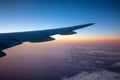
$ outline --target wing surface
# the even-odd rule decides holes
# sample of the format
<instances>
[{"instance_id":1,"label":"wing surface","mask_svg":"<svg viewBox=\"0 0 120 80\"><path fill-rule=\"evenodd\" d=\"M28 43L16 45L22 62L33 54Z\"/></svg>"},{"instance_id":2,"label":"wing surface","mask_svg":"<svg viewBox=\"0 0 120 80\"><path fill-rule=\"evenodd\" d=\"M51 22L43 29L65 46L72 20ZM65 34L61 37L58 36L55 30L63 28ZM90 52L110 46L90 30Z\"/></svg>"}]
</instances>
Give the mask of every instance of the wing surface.
<instances>
[{"instance_id":1,"label":"wing surface","mask_svg":"<svg viewBox=\"0 0 120 80\"><path fill-rule=\"evenodd\" d=\"M50 36L52 36L57 34L64 35L68 35L75 34L77 33L73 31L79 29L86 27L87 27L94 24L95 23L89 23L87 24L86 24L74 26L62 28L53 29L43 30L34 31L22 32L8 33L1 33L0 35L0 54L4 53L1 51L2 50L15 46L23 43L24 42L43 42L47 41L56 40Z\"/></svg>"}]
</instances>

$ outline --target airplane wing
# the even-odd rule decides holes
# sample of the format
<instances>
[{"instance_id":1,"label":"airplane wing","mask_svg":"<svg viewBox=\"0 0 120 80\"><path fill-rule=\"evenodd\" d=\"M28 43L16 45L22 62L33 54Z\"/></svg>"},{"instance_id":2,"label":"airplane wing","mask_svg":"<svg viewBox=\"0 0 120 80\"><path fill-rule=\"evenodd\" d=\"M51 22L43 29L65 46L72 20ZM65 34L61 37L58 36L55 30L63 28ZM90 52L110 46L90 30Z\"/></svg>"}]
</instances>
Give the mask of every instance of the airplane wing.
<instances>
[{"instance_id":1,"label":"airplane wing","mask_svg":"<svg viewBox=\"0 0 120 80\"><path fill-rule=\"evenodd\" d=\"M77 33L73 31L79 29L95 24L93 23L89 23L87 24L80 25L68 27L55 29L42 30L34 31L23 32L9 33L2 33L0 34L0 57L2 57L6 55L3 51L1 51L2 50L15 46L23 43L24 42L42 42L56 40L50 36L52 36L57 34L64 35L68 35L75 34Z\"/></svg>"}]
</instances>

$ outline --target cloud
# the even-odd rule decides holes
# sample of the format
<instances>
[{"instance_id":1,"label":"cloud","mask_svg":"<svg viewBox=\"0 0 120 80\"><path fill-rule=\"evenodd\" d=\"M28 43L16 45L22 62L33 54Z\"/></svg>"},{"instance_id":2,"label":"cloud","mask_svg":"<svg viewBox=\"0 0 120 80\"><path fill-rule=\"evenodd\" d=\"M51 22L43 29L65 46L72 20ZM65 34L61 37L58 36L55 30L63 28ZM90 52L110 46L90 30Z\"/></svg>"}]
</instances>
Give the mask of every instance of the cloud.
<instances>
[{"instance_id":1,"label":"cloud","mask_svg":"<svg viewBox=\"0 0 120 80\"><path fill-rule=\"evenodd\" d=\"M95 71L91 73L85 72L83 72L72 77L64 79L62 80L119 80L120 78L120 74L108 71Z\"/></svg>"}]
</instances>

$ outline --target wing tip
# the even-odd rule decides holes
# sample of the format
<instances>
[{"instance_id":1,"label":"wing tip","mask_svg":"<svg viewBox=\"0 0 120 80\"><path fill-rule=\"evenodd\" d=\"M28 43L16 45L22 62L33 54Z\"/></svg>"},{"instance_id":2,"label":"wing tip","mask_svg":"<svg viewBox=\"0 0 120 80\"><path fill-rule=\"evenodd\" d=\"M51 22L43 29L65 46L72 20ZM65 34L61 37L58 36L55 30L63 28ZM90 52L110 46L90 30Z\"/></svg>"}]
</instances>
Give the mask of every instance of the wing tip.
<instances>
[{"instance_id":1,"label":"wing tip","mask_svg":"<svg viewBox=\"0 0 120 80\"><path fill-rule=\"evenodd\" d=\"M97 23L86 23L88 24L83 24L83 28L86 27L96 24Z\"/></svg>"},{"instance_id":2,"label":"wing tip","mask_svg":"<svg viewBox=\"0 0 120 80\"><path fill-rule=\"evenodd\" d=\"M95 24L97 23L89 23L85 25L90 26Z\"/></svg>"}]
</instances>

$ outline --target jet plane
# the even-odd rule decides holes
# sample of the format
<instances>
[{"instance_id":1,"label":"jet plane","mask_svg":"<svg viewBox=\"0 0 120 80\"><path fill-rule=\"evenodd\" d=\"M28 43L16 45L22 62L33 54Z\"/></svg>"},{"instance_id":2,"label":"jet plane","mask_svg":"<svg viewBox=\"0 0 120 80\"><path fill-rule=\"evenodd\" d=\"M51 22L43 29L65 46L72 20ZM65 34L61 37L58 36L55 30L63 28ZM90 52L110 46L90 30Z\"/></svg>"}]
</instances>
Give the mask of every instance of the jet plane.
<instances>
[{"instance_id":1,"label":"jet plane","mask_svg":"<svg viewBox=\"0 0 120 80\"><path fill-rule=\"evenodd\" d=\"M23 42L33 42L31 43L38 42L42 42L55 40L56 39L52 37L50 37L57 34L64 35L70 35L75 34L77 33L73 30L81 29L85 27L87 27L94 24L95 23L90 23L86 24L78 25L74 26L61 28L54 29L42 30L32 31L20 32L6 33L0 33L0 57L2 57L6 56L6 53L1 50L4 50L14 46L21 44L23 44Z\"/></svg>"}]
</instances>

